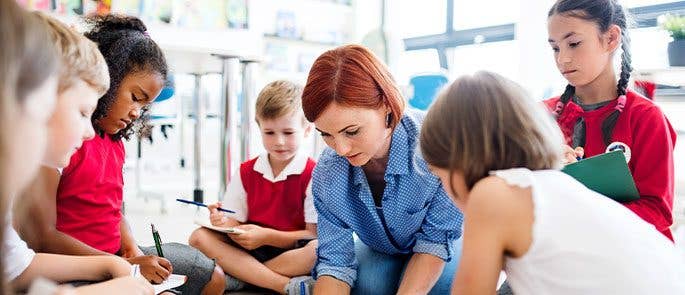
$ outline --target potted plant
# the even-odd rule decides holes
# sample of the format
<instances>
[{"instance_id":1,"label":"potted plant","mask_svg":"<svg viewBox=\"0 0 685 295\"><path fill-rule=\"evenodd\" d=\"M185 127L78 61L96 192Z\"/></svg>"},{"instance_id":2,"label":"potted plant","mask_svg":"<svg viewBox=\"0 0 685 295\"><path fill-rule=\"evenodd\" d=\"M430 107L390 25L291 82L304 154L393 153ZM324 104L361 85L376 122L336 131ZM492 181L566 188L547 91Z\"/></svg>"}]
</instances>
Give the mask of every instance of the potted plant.
<instances>
[{"instance_id":1,"label":"potted plant","mask_svg":"<svg viewBox=\"0 0 685 295\"><path fill-rule=\"evenodd\" d=\"M674 40L668 44L668 54L670 66L685 66L685 16L671 15L665 15L661 20L661 27L669 33Z\"/></svg>"}]
</instances>

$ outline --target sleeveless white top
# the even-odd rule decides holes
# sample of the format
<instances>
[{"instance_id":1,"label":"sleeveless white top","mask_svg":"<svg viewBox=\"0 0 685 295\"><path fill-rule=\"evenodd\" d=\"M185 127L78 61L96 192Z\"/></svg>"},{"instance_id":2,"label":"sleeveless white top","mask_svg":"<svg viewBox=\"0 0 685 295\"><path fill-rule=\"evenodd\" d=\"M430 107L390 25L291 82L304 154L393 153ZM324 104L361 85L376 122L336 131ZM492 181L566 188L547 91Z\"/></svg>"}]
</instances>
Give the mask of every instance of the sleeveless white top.
<instances>
[{"instance_id":1,"label":"sleeveless white top","mask_svg":"<svg viewBox=\"0 0 685 295\"><path fill-rule=\"evenodd\" d=\"M532 228L532 243L527 252L519 258L506 257L505 262L505 271L515 295L541 294L685 294L685 259L678 254L673 243L657 231L654 227L620 204L587 188L568 175L556 170L531 171L522 167L506 170L494 171L490 174L504 179L508 184L521 187L531 187L534 210L534 222Z\"/></svg>"}]
</instances>

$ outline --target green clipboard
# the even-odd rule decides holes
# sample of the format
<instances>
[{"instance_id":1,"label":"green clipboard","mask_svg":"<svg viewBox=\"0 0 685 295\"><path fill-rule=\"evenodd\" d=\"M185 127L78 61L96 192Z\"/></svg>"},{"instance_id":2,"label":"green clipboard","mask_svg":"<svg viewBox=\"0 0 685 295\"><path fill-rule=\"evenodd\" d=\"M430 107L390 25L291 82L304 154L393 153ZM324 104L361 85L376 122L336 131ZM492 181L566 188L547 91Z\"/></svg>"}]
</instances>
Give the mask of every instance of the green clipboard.
<instances>
[{"instance_id":1,"label":"green clipboard","mask_svg":"<svg viewBox=\"0 0 685 295\"><path fill-rule=\"evenodd\" d=\"M571 176L592 190L619 202L627 202L636 200L640 198L638 191L626 161L625 156L622 151L615 151L607 153L601 154L566 165L561 171Z\"/></svg>"}]
</instances>

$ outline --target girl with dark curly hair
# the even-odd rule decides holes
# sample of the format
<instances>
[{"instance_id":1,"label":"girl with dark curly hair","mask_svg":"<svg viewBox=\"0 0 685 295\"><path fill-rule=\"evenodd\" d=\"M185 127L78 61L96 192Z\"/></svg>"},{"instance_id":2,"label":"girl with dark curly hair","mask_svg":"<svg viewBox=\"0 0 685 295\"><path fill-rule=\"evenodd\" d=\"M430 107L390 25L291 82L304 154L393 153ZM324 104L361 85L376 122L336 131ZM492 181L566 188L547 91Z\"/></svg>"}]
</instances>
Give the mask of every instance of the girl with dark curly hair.
<instances>
[{"instance_id":1,"label":"girl with dark curly hair","mask_svg":"<svg viewBox=\"0 0 685 295\"><path fill-rule=\"evenodd\" d=\"M114 15L88 17L86 21L92 27L84 36L96 43L107 64L110 77L110 89L100 98L91 119L96 134L94 138L83 142L81 147L71 158L68 166L59 172L54 169L42 169L40 178L46 195L55 196L55 202L35 202L30 205L34 212L41 213L25 217L21 224L30 224L30 231L39 233L40 239L28 243L35 251L76 255L119 255L132 264L140 264L142 276L154 283L160 283L172 273L187 275L189 280L179 288L184 294L223 294L226 278L222 269L196 249L186 245L171 243L162 245L164 257L158 257L154 247L138 247L121 211L123 203L123 167L125 152L122 139L128 139L138 127L144 123L148 106L160 93L167 75L167 64L162 50L150 37L143 22L136 17Z\"/></svg>"}]
</instances>

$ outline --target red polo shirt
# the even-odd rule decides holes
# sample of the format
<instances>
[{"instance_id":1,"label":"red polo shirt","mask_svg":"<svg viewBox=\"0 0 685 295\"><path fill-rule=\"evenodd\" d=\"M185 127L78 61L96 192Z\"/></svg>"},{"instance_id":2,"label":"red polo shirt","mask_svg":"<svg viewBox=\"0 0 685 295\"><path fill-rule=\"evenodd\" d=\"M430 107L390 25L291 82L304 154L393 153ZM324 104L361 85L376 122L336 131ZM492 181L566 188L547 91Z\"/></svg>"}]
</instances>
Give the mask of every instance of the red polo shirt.
<instances>
[{"instance_id":1,"label":"red polo shirt","mask_svg":"<svg viewBox=\"0 0 685 295\"><path fill-rule=\"evenodd\" d=\"M102 137L96 135L93 139L84 142L82 146L71 158L70 164L63 170L57 193L56 207L57 215L56 229L73 237L96 249L113 254L118 252L121 244L120 223L122 216L121 209L123 198L123 175L122 170L125 157L124 145L121 140L113 140L107 135Z\"/></svg>"}]
</instances>

